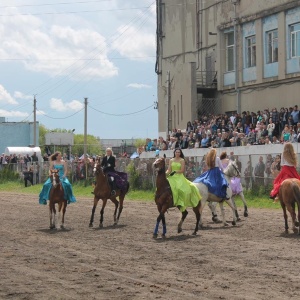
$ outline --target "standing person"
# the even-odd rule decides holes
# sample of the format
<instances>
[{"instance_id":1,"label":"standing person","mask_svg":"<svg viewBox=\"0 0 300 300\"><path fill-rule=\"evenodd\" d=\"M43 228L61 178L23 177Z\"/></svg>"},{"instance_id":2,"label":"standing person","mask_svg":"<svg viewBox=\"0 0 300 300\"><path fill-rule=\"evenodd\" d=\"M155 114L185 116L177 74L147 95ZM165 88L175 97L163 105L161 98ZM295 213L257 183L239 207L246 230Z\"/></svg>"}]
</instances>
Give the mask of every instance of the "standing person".
<instances>
[{"instance_id":1,"label":"standing person","mask_svg":"<svg viewBox=\"0 0 300 300\"><path fill-rule=\"evenodd\" d=\"M206 185L208 189L209 192L215 195L220 198L225 199L229 199L226 194L227 194L227 190L228 184L226 179L221 171L222 167L221 161L219 157L217 155L217 150L213 147L208 153L206 156L206 163L208 170L202 174L194 180L194 183L198 183L200 182Z\"/></svg>"},{"instance_id":2,"label":"standing person","mask_svg":"<svg viewBox=\"0 0 300 300\"><path fill-rule=\"evenodd\" d=\"M37 155L35 151L31 157L31 162L34 166L35 179L35 183L38 184L39 182L39 160Z\"/></svg>"},{"instance_id":3,"label":"standing person","mask_svg":"<svg viewBox=\"0 0 300 300\"><path fill-rule=\"evenodd\" d=\"M264 186L264 179L265 163L263 162L263 158L261 155L259 158L259 161L255 167L254 171L255 181L256 188L259 188L260 186Z\"/></svg>"},{"instance_id":4,"label":"standing person","mask_svg":"<svg viewBox=\"0 0 300 300\"><path fill-rule=\"evenodd\" d=\"M62 158L61 152L55 152L50 158L49 172L49 176L51 173L51 169L55 169L59 171L59 177L63 187L64 193L64 200L68 200L68 204L76 202L76 199L73 194L72 187L68 179L67 178L68 171L67 164ZM49 196L52 185L50 178L48 178L46 182L44 184L41 192L39 196L39 203L42 204L47 204L47 200L49 200Z\"/></svg>"},{"instance_id":5,"label":"standing person","mask_svg":"<svg viewBox=\"0 0 300 300\"><path fill-rule=\"evenodd\" d=\"M247 165L244 171L245 185L247 191L250 187L250 183L251 179L252 169L251 162L249 161L248 160Z\"/></svg>"},{"instance_id":6,"label":"standing person","mask_svg":"<svg viewBox=\"0 0 300 300\"><path fill-rule=\"evenodd\" d=\"M180 211L182 212L186 210L186 207L196 207L200 199L201 201L201 196L197 187L184 176L185 170L185 162L183 152L179 147L174 150L174 157L170 160L168 168L165 174L169 175L167 178L171 187L173 198L174 206L179 207Z\"/></svg>"},{"instance_id":7,"label":"standing person","mask_svg":"<svg viewBox=\"0 0 300 300\"><path fill-rule=\"evenodd\" d=\"M291 143L286 143L284 146L283 152L281 156L281 169L279 173L275 179L273 184L273 188L270 194L270 199L275 199L278 194L281 184L285 179L294 178L299 179L300 181L300 176L297 171L296 169L297 163L297 156Z\"/></svg>"},{"instance_id":8,"label":"standing person","mask_svg":"<svg viewBox=\"0 0 300 300\"><path fill-rule=\"evenodd\" d=\"M271 170L272 178L275 179L279 173L281 168L280 161L281 161L281 157L280 155L276 155L276 156L271 166Z\"/></svg>"},{"instance_id":9,"label":"standing person","mask_svg":"<svg viewBox=\"0 0 300 300\"><path fill-rule=\"evenodd\" d=\"M27 166L25 171L24 169L23 176L24 174L24 183L26 188L28 185L28 180L31 184L32 186L33 184L33 172L31 166L27 171Z\"/></svg>"}]
</instances>

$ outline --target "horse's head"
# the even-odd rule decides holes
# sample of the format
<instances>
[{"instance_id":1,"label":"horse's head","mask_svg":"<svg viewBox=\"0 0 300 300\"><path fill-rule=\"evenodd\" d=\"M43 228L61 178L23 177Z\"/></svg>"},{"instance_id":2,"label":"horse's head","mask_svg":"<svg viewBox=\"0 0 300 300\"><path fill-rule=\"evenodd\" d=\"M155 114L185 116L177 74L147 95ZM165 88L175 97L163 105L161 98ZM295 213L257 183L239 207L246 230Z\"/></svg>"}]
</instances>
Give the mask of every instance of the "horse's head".
<instances>
[{"instance_id":1,"label":"horse's head","mask_svg":"<svg viewBox=\"0 0 300 300\"><path fill-rule=\"evenodd\" d=\"M97 175L103 173L103 170L100 163L100 160L96 160L94 165L93 170L94 175Z\"/></svg>"},{"instance_id":2,"label":"horse's head","mask_svg":"<svg viewBox=\"0 0 300 300\"><path fill-rule=\"evenodd\" d=\"M50 179L52 183L53 187L55 187L60 183L59 172L57 169L53 169L51 170L50 171Z\"/></svg>"},{"instance_id":3,"label":"horse's head","mask_svg":"<svg viewBox=\"0 0 300 300\"><path fill-rule=\"evenodd\" d=\"M240 170L239 172L238 166L236 160L232 161L231 159L228 165L224 171L224 174L228 176L229 177L239 177L240 175Z\"/></svg>"},{"instance_id":4,"label":"horse's head","mask_svg":"<svg viewBox=\"0 0 300 300\"><path fill-rule=\"evenodd\" d=\"M161 171L165 171L165 158L159 158L155 160L153 164L154 170L158 172Z\"/></svg>"}]
</instances>

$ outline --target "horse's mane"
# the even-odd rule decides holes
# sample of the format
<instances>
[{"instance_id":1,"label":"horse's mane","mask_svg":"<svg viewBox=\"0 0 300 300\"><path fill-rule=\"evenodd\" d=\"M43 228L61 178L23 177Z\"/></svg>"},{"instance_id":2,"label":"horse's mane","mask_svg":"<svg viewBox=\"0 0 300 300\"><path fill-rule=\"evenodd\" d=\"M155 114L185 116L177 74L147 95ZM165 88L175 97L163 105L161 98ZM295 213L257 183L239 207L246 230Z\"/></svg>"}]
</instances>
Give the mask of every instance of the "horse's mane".
<instances>
[{"instance_id":1,"label":"horse's mane","mask_svg":"<svg viewBox=\"0 0 300 300\"><path fill-rule=\"evenodd\" d=\"M206 163L208 168L211 169L215 167L216 153L216 149L211 149L207 155L206 158Z\"/></svg>"}]
</instances>

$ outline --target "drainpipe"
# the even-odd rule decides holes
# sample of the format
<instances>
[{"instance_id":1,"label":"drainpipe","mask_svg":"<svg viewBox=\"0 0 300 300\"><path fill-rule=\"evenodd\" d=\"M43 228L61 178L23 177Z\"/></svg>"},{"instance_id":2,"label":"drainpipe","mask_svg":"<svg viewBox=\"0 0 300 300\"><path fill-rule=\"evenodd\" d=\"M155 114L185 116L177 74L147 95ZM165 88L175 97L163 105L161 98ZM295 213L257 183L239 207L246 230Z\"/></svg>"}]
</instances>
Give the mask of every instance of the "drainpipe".
<instances>
[{"instance_id":1,"label":"drainpipe","mask_svg":"<svg viewBox=\"0 0 300 300\"><path fill-rule=\"evenodd\" d=\"M168 69L167 74L167 80L166 78L167 83L167 87L166 104L166 139L169 133L169 111L170 95L170 72Z\"/></svg>"},{"instance_id":2,"label":"drainpipe","mask_svg":"<svg viewBox=\"0 0 300 300\"><path fill-rule=\"evenodd\" d=\"M240 91L238 86L239 84L239 70L238 57L238 53L237 40L238 42L237 35L237 4L238 0L232 0L232 2L234 6L234 53L235 73L235 82L236 102L236 109L237 113L240 113L241 112L241 108Z\"/></svg>"}]
</instances>

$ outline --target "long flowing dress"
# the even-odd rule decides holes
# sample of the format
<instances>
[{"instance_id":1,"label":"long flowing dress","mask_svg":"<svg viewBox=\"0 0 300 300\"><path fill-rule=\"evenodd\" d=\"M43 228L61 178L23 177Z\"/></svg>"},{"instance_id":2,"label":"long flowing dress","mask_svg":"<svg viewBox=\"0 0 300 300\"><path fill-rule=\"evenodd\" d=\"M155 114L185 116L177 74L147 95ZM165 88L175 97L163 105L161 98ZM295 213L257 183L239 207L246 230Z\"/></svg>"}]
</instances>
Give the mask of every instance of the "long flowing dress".
<instances>
[{"instance_id":1,"label":"long flowing dress","mask_svg":"<svg viewBox=\"0 0 300 300\"><path fill-rule=\"evenodd\" d=\"M233 195L237 195L241 193L243 191L241 183L241 179L238 177L232 177L230 180L229 184ZM227 167L229 163L221 161L222 169L223 172Z\"/></svg>"},{"instance_id":2,"label":"long flowing dress","mask_svg":"<svg viewBox=\"0 0 300 300\"><path fill-rule=\"evenodd\" d=\"M76 198L74 197L71 184L68 179L63 177L64 175L64 165L62 164L55 164L53 165L54 169L59 169L59 174L60 180L62 183L63 188L64 192L64 200L68 200L68 204L76 202ZM44 184L39 196L39 204L43 204L46 205L49 198L50 191L52 187L52 183L49 177L46 182Z\"/></svg>"},{"instance_id":3,"label":"long flowing dress","mask_svg":"<svg viewBox=\"0 0 300 300\"><path fill-rule=\"evenodd\" d=\"M280 187L282 182L286 179L295 178L300 180L300 176L297 171L294 165L289 164L283 157L283 155L282 154L281 161L281 169L279 173L275 179L273 183L273 188L270 194L271 197L275 197L279 192Z\"/></svg>"},{"instance_id":4,"label":"long flowing dress","mask_svg":"<svg viewBox=\"0 0 300 300\"><path fill-rule=\"evenodd\" d=\"M208 170L202 174L193 181L195 183L200 183L200 182L206 185L210 193L215 195L220 198L225 199L227 198L226 194L228 185L228 183L221 170L222 166L219 157L216 157L215 166L215 167Z\"/></svg>"},{"instance_id":5,"label":"long flowing dress","mask_svg":"<svg viewBox=\"0 0 300 300\"><path fill-rule=\"evenodd\" d=\"M185 211L187 207L196 207L201 199L201 196L197 187L182 174L184 173L176 173L172 176L168 176L167 178L171 187L173 198L174 206L179 206L181 212ZM172 161L171 166L171 172L181 170L181 163Z\"/></svg>"}]
</instances>

